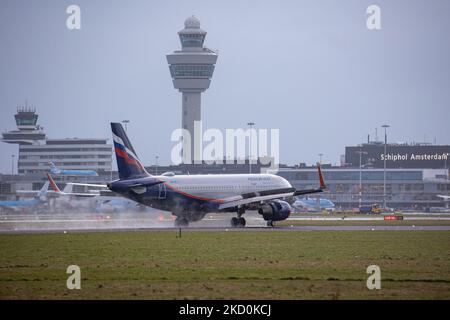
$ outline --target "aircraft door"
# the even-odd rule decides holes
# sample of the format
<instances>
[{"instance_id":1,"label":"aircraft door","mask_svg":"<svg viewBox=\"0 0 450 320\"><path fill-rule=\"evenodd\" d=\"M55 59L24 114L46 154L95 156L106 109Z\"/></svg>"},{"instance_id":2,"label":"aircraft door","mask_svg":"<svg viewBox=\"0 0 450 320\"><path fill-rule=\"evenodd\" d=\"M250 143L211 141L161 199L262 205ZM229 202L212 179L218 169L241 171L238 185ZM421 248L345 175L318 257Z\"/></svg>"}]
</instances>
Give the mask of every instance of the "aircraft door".
<instances>
[{"instance_id":1,"label":"aircraft door","mask_svg":"<svg viewBox=\"0 0 450 320\"><path fill-rule=\"evenodd\" d=\"M165 199L166 197L167 192L166 187L167 186L163 183L160 183L159 186L159 194L158 199Z\"/></svg>"}]
</instances>

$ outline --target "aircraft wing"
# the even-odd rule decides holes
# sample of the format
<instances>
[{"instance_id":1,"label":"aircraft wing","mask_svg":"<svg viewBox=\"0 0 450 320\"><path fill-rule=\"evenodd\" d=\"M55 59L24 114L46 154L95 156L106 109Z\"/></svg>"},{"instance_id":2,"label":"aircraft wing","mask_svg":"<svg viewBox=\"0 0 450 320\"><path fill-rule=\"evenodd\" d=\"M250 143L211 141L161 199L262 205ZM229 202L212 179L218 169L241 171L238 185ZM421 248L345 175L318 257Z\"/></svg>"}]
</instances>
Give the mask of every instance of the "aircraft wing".
<instances>
[{"instance_id":1,"label":"aircraft wing","mask_svg":"<svg viewBox=\"0 0 450 320\"><path fill-rule=\"evenodd\" d=\"M70 185L87 186L101 188L107 188L107 185L97 184L80 183L72 183L70 182L66 184Z\"/></svg>"},{"instance_id":2,"label":"aircraft wing","mask_svg":"<svg viewBox=\"0 0 450 320\"><path fill-rule=\"evenodd\" d=\"M301 195L308 194L323 192L326 188L325 184L320 167L318 165L318 173L320 182L320 186L315 189L309 189L297 190L294 188L285 188L248 193L237 196L232 197L223 199L223 202L219 205L219 209L224 209L239 206L246 204L254 203L271 200L280 199Z\"/></svg>"},{"instance_id":3,"label":"aircraft wing","mask_svg":"<svg viewBox=\"0 0 450 320\"><path fill-rule=\"evenodd\" d=\"M99 193L62 193L60 194L73 196L80 197L94 197L99 196Z\"/></svg>"},{"instance_id":4,"label":"aircraft wing","mask_svg":"<svg viewBox=\"0 0 450 320\"><path fill-rule=\"evenodd\" d=\"M292 196L294 192L284 192L280 191L280 193L275 193L268 195L262 196L264 195L258 195L258 193L255 193L255 196L247 197L246 199L245 194L238 196L230 198L224 199L223 203L219 205L219 209L224 209L243 205L253 203L265 201L269 200L280 199ZM272 190L275 191L277 190Z\"/></svg>"},{"instance_id":5,"label":"aircraft wing","mask_svg":"<svg viewBox=\"0 0 450 320\"><path fill-rule=\"evenodd\" d=\"M31 195L39 193L39 190L17 190L16 193L18 194L22 194L27 195L31 194Z\"/></svg>"}]
</instances>

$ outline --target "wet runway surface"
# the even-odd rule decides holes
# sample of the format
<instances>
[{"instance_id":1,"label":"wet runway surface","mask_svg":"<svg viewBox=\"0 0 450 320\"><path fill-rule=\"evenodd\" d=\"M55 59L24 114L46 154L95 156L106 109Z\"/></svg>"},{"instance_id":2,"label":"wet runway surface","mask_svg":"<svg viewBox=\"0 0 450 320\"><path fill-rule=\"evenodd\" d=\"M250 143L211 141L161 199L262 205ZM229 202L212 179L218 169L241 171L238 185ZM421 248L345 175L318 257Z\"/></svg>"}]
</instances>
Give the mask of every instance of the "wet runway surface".
<instances>
[{"instance_id":1,"label":"wet runway surface","mask_svg":"<svg viewBox=\"0 0 450 320\"><path fill-rule=\"evenodd\" d=\"M87 213L59 214L9 214L0 216L0 233L34 233L101 232L134 231L179 231L179 228L174 227L174 217L167 213L157 212L145 213L113 213L109 214ZM267 227L265 222L256 212L246 212L245 217L248 225L244 228L230 228L231 214L207 214L203 220L191 223L189 227L183 229L183 231L252 231L333 231L394 231L427 230L450 231L450 226L437 225L421 226L371 226L371 221L378 221L383 220L382 216L331 217L323 216L293 216L287 221L365 221L368 225L326 226L283 226ZM404 217L405 220L450 220L450 217Z\"/></svg>"},{"instance_id":2,"label":"wet runway surface","mask_svg":"<svg viewBox=\"0 0 450 320\"><path fill-rule=\"evenodd\" d=\"M247 227L243 228L201 227L192 227L182 228L181 232L215 232L219 231L232 232L281 232L304 231L450 231L450 226L417 226L413 227L409 226L295 226L291 227L281 226L277 226L273 227ZM171 228L106 228L88 229L52 230L47 229L21 230L1 230L0 234L38 233L79 233L102 232L151 232L172 231L176 233L180 232L179 228Z\"/></svg>"}]
</instances>

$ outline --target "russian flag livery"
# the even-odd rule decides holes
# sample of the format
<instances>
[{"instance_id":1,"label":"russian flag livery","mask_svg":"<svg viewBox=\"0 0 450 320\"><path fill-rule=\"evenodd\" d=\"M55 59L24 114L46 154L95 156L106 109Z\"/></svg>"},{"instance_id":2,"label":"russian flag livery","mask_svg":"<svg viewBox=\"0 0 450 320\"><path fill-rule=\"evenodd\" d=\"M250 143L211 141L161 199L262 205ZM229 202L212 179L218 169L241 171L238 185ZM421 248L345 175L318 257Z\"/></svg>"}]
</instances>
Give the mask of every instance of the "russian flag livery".
<instances>
[{"instance_id":1,"label":"russian flag livery","mask_svg":"<svg viewBox=\"0 0 450 320\"><path fill-rule=\"evenodd\" d=\"M132 146L121 124L119 123L111 123L112 134L114 143L114 147L116 156L119 174L119 178L122 179L138 178L141 177L149 176L144 167L140 162L133 147Z\"/></svg>"}]
</instances>

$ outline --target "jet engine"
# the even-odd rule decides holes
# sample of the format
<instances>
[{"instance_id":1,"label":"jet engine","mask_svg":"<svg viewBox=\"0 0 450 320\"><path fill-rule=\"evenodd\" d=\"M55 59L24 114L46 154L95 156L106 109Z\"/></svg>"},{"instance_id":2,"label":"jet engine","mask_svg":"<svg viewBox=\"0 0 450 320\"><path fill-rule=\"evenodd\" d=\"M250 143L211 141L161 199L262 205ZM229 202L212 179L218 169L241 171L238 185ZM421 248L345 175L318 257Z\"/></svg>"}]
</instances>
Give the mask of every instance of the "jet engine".
<instances>
[{"instance_id":1,"label":"jet engine","mask_svg":"<svg viewBox=\"0 0 450 320\"><path fill-rule=\"evenodd\" d=\"M289 204L285 201L279 200L273 200L273 201L266 203L262 204L258 210L258 213L261 214L266 221L279 221L284 220L288 218L291 212L291 208Z\"/></svg>"}]
</instances>

